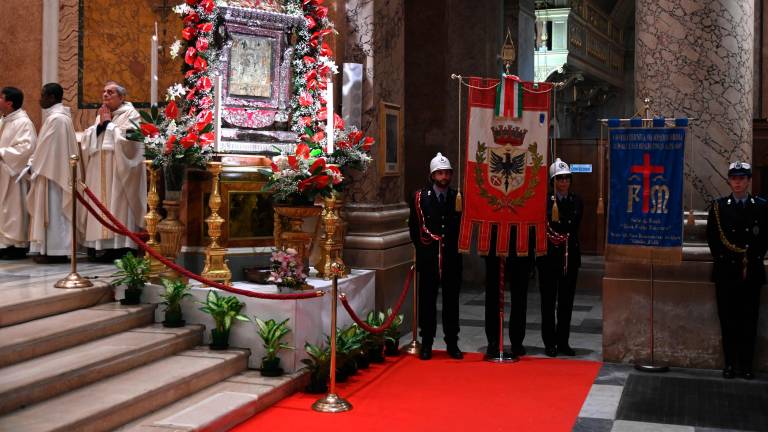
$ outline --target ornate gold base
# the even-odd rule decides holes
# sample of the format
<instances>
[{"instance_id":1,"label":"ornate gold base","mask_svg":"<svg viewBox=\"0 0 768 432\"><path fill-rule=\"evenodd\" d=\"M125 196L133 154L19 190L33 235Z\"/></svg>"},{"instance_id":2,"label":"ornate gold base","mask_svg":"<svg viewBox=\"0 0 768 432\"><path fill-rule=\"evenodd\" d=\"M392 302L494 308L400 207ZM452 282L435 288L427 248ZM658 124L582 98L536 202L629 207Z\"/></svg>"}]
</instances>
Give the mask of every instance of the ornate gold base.
<instances>
[{"instance_id":1,"label":"ornate gold base","mask_svg":"<svg viewBox=\"0 0 768 432\"><path fill-rule=\"evenodd\" d=\"M230 284L232 279L232 275L226 263L226 258L227 250L224 248L214 247L209 247L206 251L205 265L201 276L208 279L226 284Z\"/></svg>"},{"instance_id":2,"label":"ornate gold base","mask_svg":"<svg viewBox=\"0 0 768 432\"><path fill-rule=\"evenodd\" d=\"M84 278L76 272L72 272L62 279L56 282L54 286L56 288L70 289L81 288L85 288L92 287L93 283L89 280Z\"/></svg>"},{"instance_id":3,"label":"ornate gold base","mask_svg":"<svg viewBox=\"0 0 768 432\"><path fill-rule=\"evenodd\" d=\"M405 353L413 355L417 355L420 354L421 345L418 341L414 339L407 345L402 349Z\"/></svg>"},{"instance_id":4,"label":"ornate gold base","mask_svg":"<svg viewBox=\"0 0 768 432\"><path fill-rule=\"evenodd\" d=\"M351 410L352 406L349 402L337 395L329 392L325 397L317 400L312 406L312 409L319 412L325 412L332 413L343 412Z\"/></svg>"}]
</instances>

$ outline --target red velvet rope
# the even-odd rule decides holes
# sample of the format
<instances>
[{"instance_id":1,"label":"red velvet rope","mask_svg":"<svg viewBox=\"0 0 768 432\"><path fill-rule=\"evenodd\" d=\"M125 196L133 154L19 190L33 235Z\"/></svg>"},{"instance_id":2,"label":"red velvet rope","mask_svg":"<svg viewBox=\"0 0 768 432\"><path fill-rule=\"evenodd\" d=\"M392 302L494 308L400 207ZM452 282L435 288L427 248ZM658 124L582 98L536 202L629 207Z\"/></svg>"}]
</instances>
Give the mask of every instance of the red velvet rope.
<instances>
[{"instance_id":1,"label":"red velvet rope","mask_svg":"<svg viewBox=\"0 0 768 432\"><path fill-rule=\"evenodd\" d=\"M410 288L410 284L416 269L412 266L408 272L404 286L396 305L389 317L378 327L372 327L360 318L350 306L345 294L343 293L339 296L343 306L353 320L357 324L366 331L373 334L380 334L387 330L392 324L403 304L406 297L406 295Z\"/></svg>"},{"instance_id":2,"label":"red velvet rope","mask_svg":"<svg viewBox=\"0 0 768 432\"><path fill-rule=\"evenodd\" d=\"M240 289L214 281L209 280L186 269L178 265L150 247L144 242L134 233L129 230L104 206L87 186L83 185L83 189L88 196L104 215L107 217L117 230L115 232L118 234L127 236L139 246L143 250L166 266L180 274L214 288L233 293L256 298L274 300L296 300L301 299L316 298L324 295L325 293L319 290L305 293L285 294L258 293L253 291ZM79 199L83 199L79 192L76 193Z\"/></svg>"},{"instance_id":3,"label":"red velvet rope","mask_svg":"<svg viewBox=\"0 0 768 432\"><path fill-rule=\"evenodd\" d=\"M111 231L115 233L123 235L121 231L105 220L98 213L79 193L76 195L78 200L102 225ZM144 232L134 232L134 234L142 238L142 240L149 238L148 233Z\"/></svg>"}]
</instances>

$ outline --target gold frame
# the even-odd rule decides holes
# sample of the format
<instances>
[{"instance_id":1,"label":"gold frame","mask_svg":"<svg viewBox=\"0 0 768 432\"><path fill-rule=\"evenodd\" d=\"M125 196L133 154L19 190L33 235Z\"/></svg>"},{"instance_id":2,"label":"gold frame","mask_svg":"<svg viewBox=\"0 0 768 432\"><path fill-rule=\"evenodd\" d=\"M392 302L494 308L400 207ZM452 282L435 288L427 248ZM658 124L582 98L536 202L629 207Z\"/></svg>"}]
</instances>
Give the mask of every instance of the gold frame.
<instances>
[{"instance_id":1,"label":"gold frame","mask_svg":"<svg viewBox=\"0 0 768 432\"><path fill-rule=\"evenodd\" d=\"M380 113L379 120L379 138L377 154L379 174L382 176L396 176L400 175L402 166L404 145L403 140L403 118L401 106L392 103L381 101L379 108ZM395 163L387 162L387 152L390 143L387 125L387 118L392 115L396 116L397 122L396 151L397 159Z\"/></svg>"}]
</instances>

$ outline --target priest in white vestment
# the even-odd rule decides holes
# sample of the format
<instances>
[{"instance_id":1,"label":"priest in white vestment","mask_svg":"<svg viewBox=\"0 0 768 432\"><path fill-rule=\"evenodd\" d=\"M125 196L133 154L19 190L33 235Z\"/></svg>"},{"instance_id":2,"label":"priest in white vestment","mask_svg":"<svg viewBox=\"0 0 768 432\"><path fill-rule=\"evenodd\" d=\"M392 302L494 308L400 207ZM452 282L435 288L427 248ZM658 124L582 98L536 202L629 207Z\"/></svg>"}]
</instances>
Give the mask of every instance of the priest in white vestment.
<instances>
[{"instance_id":1,"label":"priest in white vestment","mask_svg":"<svg viewBox=\"0 0 768 432\"><path fill-rule=\"evenodd\" d=\"M136 123L140 122L140 116L131 103L125 101L126 93L125 89L117 83L110 81L104 87L102 95L103 104L100 108L94 125L85 130L81 144L86 169L85 182L90 189L109 210L115 216L131 231L137 231L143 226L147 195L143 148L144 144L126 139L127 131L134 128L132 121ZM98 251L105 251L96 259L108 262L123 255L128 248L135 249L136 245L128 237L115 234L101 225L97 219L89 214L86 223L85 245Z\"/></svg>"},{"instance_id":2,"label":"priest in white vestment","mask_svg":"<svg viewBox=\"0 0 768 432\"><path fill-rule=\"evenodd\" d=\"M71 172L69 161L71 155L79 154L75 132L69 108L62 105L63 89L58 83L49 83L42 87L40 105L43 110L44 122L40 130L35 151L29 161L30 190L27 196L27 204L30 217L30 253L36 263L66 262L71 252L72 231L71 216L72 195L70 182ZM81 222L78 226L79 231L84 228L85 216L80 206L78 218Z\"/></svg>"},{"instance_id":3,"label":"priest in white vestment","mask_svg":"<svg viewBox=\"0 0 768 432\"><path fill-rule=\"evenodd\" d=\"M28 244L28 221L26 205L27 180L19 178L29 159L34 150L36 142L36 133L34 125L22 107L23 103L23 94L19 89L12 87L5 87L0 92L0 112L4 116L0 120L0 258L5 259L22 258L26 256Z\"/></svg>"}]
</instances>

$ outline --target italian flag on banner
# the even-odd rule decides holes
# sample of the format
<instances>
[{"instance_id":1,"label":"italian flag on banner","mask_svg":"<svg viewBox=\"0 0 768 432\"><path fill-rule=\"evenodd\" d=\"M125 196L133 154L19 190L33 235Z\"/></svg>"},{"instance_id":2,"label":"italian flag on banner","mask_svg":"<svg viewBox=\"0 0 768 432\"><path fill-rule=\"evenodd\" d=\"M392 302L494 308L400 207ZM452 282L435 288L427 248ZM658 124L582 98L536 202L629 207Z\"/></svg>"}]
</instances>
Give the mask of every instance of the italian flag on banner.
<instances>
[{"instance_id":1,"label":"italian flag on banner","mask_svg":"<svg viewBox=\"0 0 768 432\"><path fill-rule=\"evenodd\" d=\"M495 117L512 118L520 118L522 115L522 107L523 93L522 84L520 78L514 75L510 75L502 74L501 82L497 87L496 93L495 112Z\"/></svg>"}]
</instances>

